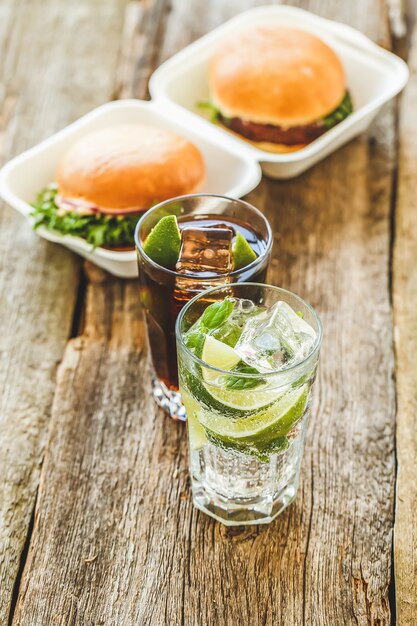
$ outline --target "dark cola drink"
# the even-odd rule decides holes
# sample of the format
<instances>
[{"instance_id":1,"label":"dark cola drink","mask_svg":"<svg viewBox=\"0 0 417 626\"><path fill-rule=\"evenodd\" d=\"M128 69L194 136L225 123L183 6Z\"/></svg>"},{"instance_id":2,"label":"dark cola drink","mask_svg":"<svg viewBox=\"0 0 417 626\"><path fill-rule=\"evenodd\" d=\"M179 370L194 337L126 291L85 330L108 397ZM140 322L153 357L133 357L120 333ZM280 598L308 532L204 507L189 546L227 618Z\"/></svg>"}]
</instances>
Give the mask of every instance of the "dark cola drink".
<instances>
[{"instance_id":1,"label":"dark cola drink","mask_svg":"<svg viewBox=\"0 0 417 626\"><path fill-rule=\"evenodd\" d=\"M245 202L219 197L197 195L174 200L154 207L139 222L136 234L140 283L140 296L145 313L153 370L153 393L156 400L174 419L183 419L184 411L178 392L178 380L175 325L179 311L191 298L211 287L234 282L265 282L272 244L272 236L268 223L259 211ZM170 207L176 216L181 238L180 249L176 266L169 269L153 262L144 252L143 246L149 233L163 216L170 215ZM236 269L232 251L239 233L254 252L254 259L245 266Z\"/></svg>"}]
</instances>

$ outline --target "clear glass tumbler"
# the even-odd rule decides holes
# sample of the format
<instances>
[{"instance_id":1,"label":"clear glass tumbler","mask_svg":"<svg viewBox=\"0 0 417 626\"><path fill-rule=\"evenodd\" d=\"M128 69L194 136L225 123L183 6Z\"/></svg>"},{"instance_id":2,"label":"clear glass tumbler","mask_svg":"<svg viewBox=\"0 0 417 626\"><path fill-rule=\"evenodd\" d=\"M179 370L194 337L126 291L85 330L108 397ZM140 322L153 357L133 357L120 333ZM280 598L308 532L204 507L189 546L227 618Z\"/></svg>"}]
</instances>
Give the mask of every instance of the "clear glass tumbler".
<instances>
[{"instance_id":1,"label":"clear glass tumbler","mask_svg":"<svg viewBox=\"0 0 417 626\"><path fill-rule=\"evenodd\" d=\"M179 312L186 303L197 294L211 287L222 284L252 280L264 282L270 257L273 239L269 224L260 211L246 202L221 196L198 194L175 198L157 205L145 213L138 223L135 234L135 241L138 259L141 301L145 312L153 369L153 395L157 403L173 418L179 420L185 420L185 413L178 390L177 358L175 336L175 323ZM143 249L143 245L152 228L166 215L176 215L180 230L187 228L215 228L224 225L236 232L240 231L257 254L257 258L247 266L227 273L217 274L215 272L199 271L183 273L168 269L152 261Z\"/></svg>"},{"instance_id":2,"label":"clear glass tumbler","mask_svg":"<svg viewBox=\"0 0 417 626\"><path fill-rule=\"evenodd\" d=\"M277 287L253 283L238 283L211 289L195 297L183 308L177 320L176 331L180 390L187 414L190 471L194 506L227 525L269 523L292 502L297 491L305 437L310 414L311 392L317 368L322 335L321 323L314 309L297 295Z\"/></svg>"}]
</instances>

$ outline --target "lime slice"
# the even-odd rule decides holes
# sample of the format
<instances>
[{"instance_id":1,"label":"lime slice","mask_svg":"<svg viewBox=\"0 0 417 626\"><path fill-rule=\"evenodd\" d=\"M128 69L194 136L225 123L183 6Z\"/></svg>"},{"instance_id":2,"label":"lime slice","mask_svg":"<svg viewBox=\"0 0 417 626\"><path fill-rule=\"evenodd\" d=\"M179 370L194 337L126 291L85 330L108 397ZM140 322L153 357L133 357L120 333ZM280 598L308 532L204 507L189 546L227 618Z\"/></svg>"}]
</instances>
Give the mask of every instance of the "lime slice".
<instances>
[{"instance_id":1,"label":"lime slice","mask_svg":"<svg viewBox=\"0 0 417 626\"><path fill-rule=\"evenodd\" d=\"M204 367L197 370L196 375L186 370L182 372L187 389L182 391L183 399L186 407L191 449L197 450L204 446L208 441L217 446L253 456L264 462L268 462L270 455L283 453L290 445L287 435L304 414L307 404L310 385L309 381L295 388L290 386L285 392L260 388L241 390L230 390L221 385L225 377L217 372ZM206 336L201 347L201 357L209 365L229 372L240 360L234 349L211 336Z\"/></svg>"},{"instance_id":2,"label":"lime slice","mask_svg":"<svg viewBox=\"0 0 417 626\"><path fill-rule=\"evenodd\" d=\"M201 370L201 378L194 375L189 372L182 373L194 398L205 406L223 415L235 418L246 417L261 410L265 410L277 397L277 390L262 390L258 388L254 391L229 390L222 386L225 382L220 373L204 367ZM207 364L223 370L230 371L241 359L230 346L209 335L204 340L201 357Z\"/></svg>"},{"instance_id":3,"label":"lime slice","mask_svg":"<svg viewBox=\"0 0 417 626\"><path fill-rule=\"evenodd\" d=\"M200 410L198 414L199 422L205 427L207 434L215 437L226 444L240 446L245 445L263 448L278 438L285 437L294 425L303 415L306 407L308 396L308 384L300 388L290 390L276 400L267 410L248 417L234 420L212 412Z\"/></svg>"},{"instance_id":4,"label":"lime slice","mask_svg":"<svg viewBox=\"0 0 417 626\"><path fill-rule=\"evenodd\" d=\"M211 395L202 379L207 382L211 383L219 378L219 372L209 370L208 368L202 368L198 366L196 369L197 376L193 374L184 367L182 375L186 384L194 399L202 405L227 416L236 417L243 417L251 413L246 410L241 410L237 408L230 408L217 400ZM195 351L196 356L204 359L207 364L226 370L230 369L241 359L231 347L223 343L208 335L205 336L201 334L197 339Z\"/></svg>"},{"instance_id":5,"label":"lime slice","mask_svg":"<svg viewBox=\"0 0 417 626\"><path fill-rule=\"evenodd\" d=\"M204 428L198 421L196 415L199 408L199 405L185 389L181 387L181 397L186 410L190 447L193 450L199 450L207 443L207 439Z\"/></svg>"},{"instance_id":6,"label":"lime slice","mask_svg":"<svg viewBox=\"0 0 417 626\"><path fill-rule=\"evenodd\" d=\"M238 230L236 237L233 247L234 270L239 269L247 266L255 260L256 260L257 256L253 249L241 233Z\"/></svg>"},{"instance_id":7,"label":"lime slice","mask_svg":"<svg viewBox=\"0 0 417 626\"><path fill-rule=\"evenodd\" d=\"M144 252L156 263L167 268L174 268L179 258L181 243L181 234L178 225L176 215L170 215L162 217L156 225L151 231L145 241L143 247Z\"/></svg>"},{"instance_id":8,"label":"lime slice","mask_svg":"<svg viewBox=\"0 0 417 626\"><path fill-rule=\"evenodd\" d=\"M201 357L204 362L208 364L223 370L230 370L241 360L240 357L233 348L209 335L205 339ZM218 379L220 373L207 369L209 368L204 368L203 375L204 380L209 383L212 383Z\"/></svg>"},{"instance_id":9,"label":"lime slice","mask_svg":"<svg viewBox=\"0 0 417 626\"><path fill-rule=\"evenodd\" d=\"M222 440L206 429L206 440L210 441L213 444L226 450L230 450L254 457L263 462L268 463L272 454L280 454L286 451L290 445L290 440L286 437L279 437L268 443L259 443L255 444L249 443L241 443L234 441L230 443L226 440Z\"/></svg>"},{"instance_id":10,"label":"lime slice","mask_svg":"<svg viewBox=\"0 0 417 626\"><path fill-rule=\"evenodd\" d=\"M216 387L213 383L219 380L219 373L203 367L202 375L206 390L210 396L223 406L242 412L247 415L250 412L257 411L267 407L276 400L277 394L276 390L260 390L244 392L241 390L231 390L221 386L221 382ZM207 336L204 343L202 354L202 359L209 365L225 370L231 370L241 360L233 348L211 336Z\"/></svg>"},{"instance_id":11,"label":"lime slice","mask_svg":"<svg viewBox=\"0 0 417 626\"><path fill-rule=\"evenodd\" d=\"M205 385L206 390L210 396L220 404L230 409L228 413L233 415L233 411L240 413L245 417L253 413L265 410L277 399L277 391L264 389L257 387L256 390L230 390L223 387L211 385ZM203 376L204 381L207 382L206 374L204 371Z\"/></svg>"}]
</instances>

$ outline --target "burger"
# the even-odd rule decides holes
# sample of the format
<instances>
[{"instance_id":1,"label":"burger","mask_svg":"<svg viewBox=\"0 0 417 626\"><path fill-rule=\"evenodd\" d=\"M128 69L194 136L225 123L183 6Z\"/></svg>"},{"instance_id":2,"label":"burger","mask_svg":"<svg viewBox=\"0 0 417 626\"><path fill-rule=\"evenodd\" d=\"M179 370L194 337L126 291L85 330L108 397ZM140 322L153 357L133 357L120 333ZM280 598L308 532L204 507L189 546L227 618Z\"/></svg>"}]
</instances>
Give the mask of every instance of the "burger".
<instances>
[{"instance_id":1,"label":"burger","mask_svg":"<svg viewBox=\"0 0 417 626\"><path fill-rule=\"evenodd\" d=\"M352 111L352 101L346 87L346 79L343 66L335 52L320 39L306 31L270 25L243 31L223 42L211 59L209 70L210 102L200 104L211 109L212 119L262 149L277 152L285 152L299 149L310 143L347 117Z\"/></svg>"},{"instance_id":2,"label":"burger","mask_svg":"<svg viewBox=\"0 0 417 626\"><path fill-rule=\"evenodd\" d=\"M196 146L183 137L161 128L139 124L127 124L109 127L87 134L71 146L58 163L55 182L41 192L33 206L32 214L35 220L35 229L41 225L62 233L83 237L95 247L100 246L119 248L132 247L135 227L140 214L156 203L176 196L196 192L205 178L205 166L203 158Z\"/></svg>"}]
</instances>

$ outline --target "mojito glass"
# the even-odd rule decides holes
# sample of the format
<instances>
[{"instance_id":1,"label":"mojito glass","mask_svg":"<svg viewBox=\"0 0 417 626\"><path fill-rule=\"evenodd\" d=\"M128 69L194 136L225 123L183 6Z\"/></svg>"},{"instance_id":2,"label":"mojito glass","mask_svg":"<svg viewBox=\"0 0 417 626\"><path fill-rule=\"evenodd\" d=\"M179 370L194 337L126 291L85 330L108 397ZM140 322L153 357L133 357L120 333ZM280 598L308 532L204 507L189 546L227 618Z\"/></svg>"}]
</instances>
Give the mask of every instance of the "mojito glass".
<instances>
[{"instance_id":1,"label":"mojito glass","mask_svg":"<svg viewBox=\"0 0 417 626\"><path fill-rule=\"evenodd\" d=\"M294 498L297 491L305 437L310 415L312 388L317 368L322 335L321 323L313 308L297 295L277 287L253 283L240 283L211 289L191 300L179 315L176 328L180 388L187 415L190 469L194 506L227 525L270 523Z\"/></svg>"},{"instance_id":2,"label":"mojito glass","mask_svg":"<svg viewBox=\"0 0 417 626\"><path fill-rule=\"evenodd\" d=\"M175 323L179 312L185 304L197 294L213 286L250 280L264 282L270 258L273 238L268 222L259 210L244 201L214 195L196 194L173 199L157 205L144 214L137 226L135 237L139 268L140 296L145 313L153 368L152 386L155 400L173 419L183 420L186 416L178 389L177 357L175 335ZM170 268L164 266L152 259L146 245L151 235L167 216L175 217L178 227L181 246L177 263ZM249 258L236 267L236 258L232 255L237 239L244 247L244 255L249 252ZM156 243L157 252L165 253L176 231L160 233L167 240Z\"/></svg>"}]
</instances>

